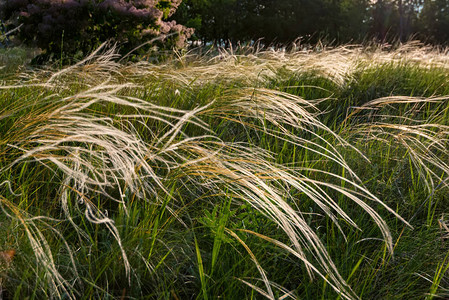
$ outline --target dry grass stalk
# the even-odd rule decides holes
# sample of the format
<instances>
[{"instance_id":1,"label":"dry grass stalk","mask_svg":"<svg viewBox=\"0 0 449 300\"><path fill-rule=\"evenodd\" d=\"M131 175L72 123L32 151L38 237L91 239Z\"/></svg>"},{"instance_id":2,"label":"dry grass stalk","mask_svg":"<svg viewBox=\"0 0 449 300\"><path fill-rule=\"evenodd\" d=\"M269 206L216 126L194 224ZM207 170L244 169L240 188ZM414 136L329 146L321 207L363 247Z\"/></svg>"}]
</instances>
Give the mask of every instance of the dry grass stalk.
<instances>
[{"instance_id":1,"label":"dry grass stalk","mask_svg":"<svg viewBox=\"0 0 449 300\"><path fill-rule=\"evenodd\" d=\"M66 97L55 95L30 104L40 108L30 113L23 113L28 105L17 105L1 112L0 118L15 118L15 125L4 144L8 150L16 154L10 163L0 171L5 172L25 162L34 161L52 170L60 179L60 200L66 218L78 232L82 240L88 235L73 220L69 207L76 207L90 221L107 227L121 248L124 266L129 276L131 268L113 219L94 204L93 198L116 202L126 207L128 193L143 201L161 202L161 195L170 195L166 183L175 178L198 186L192 197L200 198L198 191L213 191L217 195L232 195L235 200L248 203L278 225L289 239L289 245L268 237L253 233L287 251L305 264L312 278L314 274L321 277L346 299L357 297L340 275L325 246L294 204L290 189L297 189L316 203L338 225L339 217L352 226L358 226L331 196L331 190L355 202L364 211L370 215L380 229L390 251L394 249L387 223L368 203L379 204L403 221L397 214L366 188L338 151L338 147L354 147L319 121L320 114L313 102L285 93L264 89L242 89L190 110L184 110L161 106L127 94L132 90L138 92L139 87L131 83L118 83L125 78L150 77L171 81L183 86L230 79L250 84L260 79L262 74L272 78L281 67L293 72L317 71L340 85L345 85L357 65L363 61L401 60L381 52L370 58L365 57L361 49L348 47L314 52L281 53L269 51L247 56L224 52L204 64L189 65L189 57L181 56L176 62L159 65L141 63L124 66L115 63L113 51L97 57L95 53L79 64L55 73L45 73L47 89L56 86L67 92L71 84L82 78L81 90ZM379 122L358 125L354 132L370 134L364 139L379 140L392 139L406 148L415 165L425 178L431 178L428 188L434 190L439 173L434 172L434 166L448 176L449 166L433 152L447 153L444 144L449 131L447 127L428 124L392 124ZM272 153L246 143L231 143L220 140L204 119L220 118L248 130L274 137L312 152L344 169L349 176L343 177L323 169L297 168L276 164ZM34 223L37 219L19 210L7 199L2 198L1 204L11 217L19 219L36 251L36 259L48 272L57 297L64 293L74 298L73 286L59 274L45 238ZM384 98L367 104L361 110L405 102L419 104L425 100L402 98L395 100ZM273 299L272 285L256 260L247 249L249 254L258 267L266 288L261 294ZM305 171L327 176L330 181L321 181L305 176ZM100 111L97 107L107 107L111 105L118 107L123 113ZM201 133L192 137L185 131L186 125L194 126ZM177 202L173 198L168 208L174 213ZM157 128L146 125L149 121L163 124ZM334 180L345 181L345 187L332 184ZM292 128L297 132L303 132L308 138L292 133ZM3 88L22 88L28 85L22 84ZM412 47L399 53L415 53ZM239 239L235 233L227 232L235 238ZM182 66L174 67L180 60Z\"/></svg>"}]
</instances>

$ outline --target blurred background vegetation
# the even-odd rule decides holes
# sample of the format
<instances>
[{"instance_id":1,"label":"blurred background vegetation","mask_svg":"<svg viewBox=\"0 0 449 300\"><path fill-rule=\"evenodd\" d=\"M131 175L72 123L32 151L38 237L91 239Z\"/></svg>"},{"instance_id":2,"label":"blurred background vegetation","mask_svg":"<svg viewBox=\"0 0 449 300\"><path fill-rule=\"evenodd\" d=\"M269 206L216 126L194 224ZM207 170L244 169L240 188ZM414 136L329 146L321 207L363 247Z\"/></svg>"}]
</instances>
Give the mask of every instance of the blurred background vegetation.
<instances>
[{"instance_id":1,"label":"blurred background vegetation","mask_svg":"<svg viewBox=\"0 0 449 300\"><path fill-rule=\"evenodd\" d=\"M212 41L225 44L230 42L262 40L264 44L298 42L298 37L307 42L315 43L319 40L336 43L364 42L373 40L381 42L404 41L412 39L418 39L429 43L446 44L449 40L449 0L443 0L274 0L184 0L173 17L179 22L195 29L195 37L204 42Z\"/></svg>"},{"instance_id":2,"label":"blurred background vegetation","mask_svg":"<svg viewBox=\"0 0 449 300\"><path fill-rule=\"evenodd\" d=\"M34 0L0 0L0 7L0 46L10 45L19 43L29 46L36 46L44 51L44 56L69 57L82 58L105 41L112 40L120 44L123 54L155 38L157 42L149 43L160 48L183 48L189 38L196 45L217 45L227 47L239 44L252 45L256 42L262 47L279 46L295 49L308 44L314 45L318 42L328 45L335 45L353 43L392 43L419 40L426 44L439 45L447 45L449 40L449 0L238 0L172 0L168 1L140 0L114 0L100 1L82 0L60 1ZM146 53L152 47L148 46L138 49Z\"/></svg>"}]
</instances>

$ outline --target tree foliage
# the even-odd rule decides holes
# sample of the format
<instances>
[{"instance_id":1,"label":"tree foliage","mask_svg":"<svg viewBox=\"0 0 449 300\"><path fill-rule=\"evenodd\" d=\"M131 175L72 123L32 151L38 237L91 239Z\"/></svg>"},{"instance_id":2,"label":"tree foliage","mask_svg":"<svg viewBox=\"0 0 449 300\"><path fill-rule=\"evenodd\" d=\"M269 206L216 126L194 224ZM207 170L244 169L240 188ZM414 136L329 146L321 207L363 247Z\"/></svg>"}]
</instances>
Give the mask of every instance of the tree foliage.
<instances>
[{"instance_id":1,"label":"tree foliage","mask_svg":"<svg viewBox=\"0 0 449 300\"><path fill-rule=\"evenodd\" d=\"M449 0L428 0L424 2L421 15L420 24L423 29L424 34L420 37L434 43L449 43Z\"/></svg>"},{"instance_id":2,"label":"tree foliage","mask_svg":"<svg viewBox=\"0 0 449 300\"><path fill-rule=\"evenodd\" d=\"M374 40L379 42L404 41L418 38L426 42L441 44L447 44L449 40L449 0L252 0L184 0L181 4L181 0L0 0L0 17L15 26L23 24L18 35L19 39L29 45L35 45L51 53L59 55L64 52L73 55L78 52L84 55L102 42L111 38L122 44L123 51L127 51L153 38L176 33L176 38L167 39L165 45L170 46L180 46L195 32L192 38L227 46L232 43L262 40L262 44L288 44L299 39L312 43L320 41L339 43L362 42L368 40Z\"/></svg>"},{"instance_id":3,"label":"tree foliage","mask_svg":"<svg viewBox=\"0 0 449 300\"><path fill-rule=\"evenodd\" d=\"M168 17L172 15L182 0L105 0L101 1L91 0L0 0L0 17L15 25L23 24L17 37L26 44L40 47L50 53L58 55L62 53L73 55L80 52L84 55L103 42L110 39L122 44L124 52L131 49L150 39L175 33L176 37L168 40L169 45L182 46L187 38L192 34L192 30L178 24L174 21L167 21Z\"/></svg>"},{"instance_id":4,"label":"tree foliage","mask_svg":"<svg viewBox=\"0 0 449 300\"><path fill-rule=\"evenodd\" d=\"M184 0L174 16L176 20L195 28L195 37L204 41L213 41L225 45L230 42L255 40L262 39L265 44L279 43L283 44L291 42L300 37L310 42L314 42L325 39L329 42L345 43L350 42L360 42L367 39L372 39L382 42L398 40L403 42L409 39L418 37L424 40L439 43L446 43L449 39L449 0L287 0Z\"/></svg>"},{"instance_id":5,"label":"tree foliage","mask_svg":"<svg viewBox=\"0 0 449 300\"><path fill-rule=\"evenodd\" d=\"M368 28L366 21L369 13L369 0L301 0L297 1L287 0L244 0L240 1L230 0L184 0L175 15L176 19L195 28L196 37L205 41L232 42L238 41L263 39L265 44L290 42L301 36L316 40L326 37L340 41L349 41L366 35Z\"/></svg>"}]
</instances>

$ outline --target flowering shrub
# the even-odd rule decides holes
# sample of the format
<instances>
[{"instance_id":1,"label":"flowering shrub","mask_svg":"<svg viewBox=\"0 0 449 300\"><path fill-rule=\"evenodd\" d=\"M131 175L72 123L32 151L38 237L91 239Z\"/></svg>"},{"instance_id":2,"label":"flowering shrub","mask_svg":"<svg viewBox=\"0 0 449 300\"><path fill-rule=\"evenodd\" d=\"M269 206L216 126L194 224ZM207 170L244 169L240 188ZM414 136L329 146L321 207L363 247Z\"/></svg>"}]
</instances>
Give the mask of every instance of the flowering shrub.
<instances>
[{"instance_id":1,"label":"flowering shrub","mask_svg":"<svg viewBox=\"0 0 449 300\"><path fill-rule=\"evenodd\" d=\"M46 54L59 55L63 54L72 56L78 53L84 55L104 41L111 39L121 45L123 51L127 51L151 39L158 37L171 36L163 41L166 46L183 46L186 40L194 31L178 24L174 21L165 21L168 17L172 15L183 0L34 0L0 0L0 18L7 20L14 25L24 24L17 35L18 39L26 44L41 47Z\"/></svg>"}]
</instances>

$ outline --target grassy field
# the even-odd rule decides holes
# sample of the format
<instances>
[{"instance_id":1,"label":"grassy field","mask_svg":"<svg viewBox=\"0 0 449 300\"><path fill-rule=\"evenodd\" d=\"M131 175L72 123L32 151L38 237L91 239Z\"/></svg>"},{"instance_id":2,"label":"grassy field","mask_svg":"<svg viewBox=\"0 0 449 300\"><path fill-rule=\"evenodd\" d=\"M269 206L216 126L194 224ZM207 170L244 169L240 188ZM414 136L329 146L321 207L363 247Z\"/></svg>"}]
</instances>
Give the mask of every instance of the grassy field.
<instances>
[{"instance_id":1,"label":"grassy field","mask_svg":"<svg viewBox=\"0 0 449 300\"><path fill-rule=\"evenodd\" d=\"M319 48L292 53L246 49L175 53L162 62L126 62L105 46L74 66L27 67L28 51L1 50L0 96L0 298L11 299L289 299L419 299L449 296L449 56L443 51L409 43L397 49L350 46L331 49Z\"/></svg>"}]
</instances>

